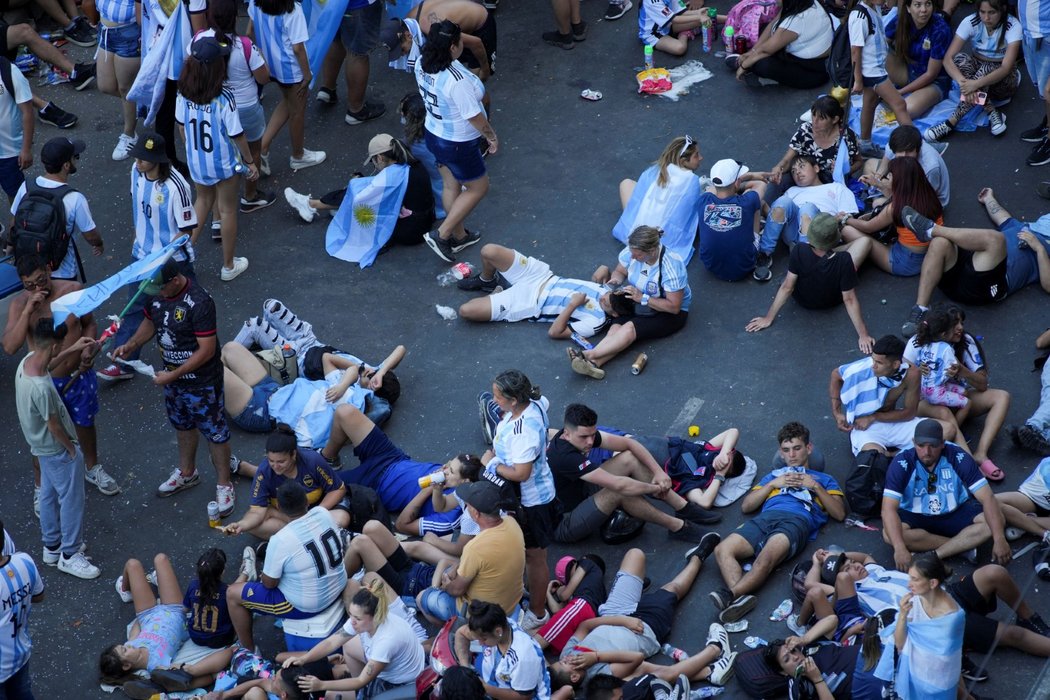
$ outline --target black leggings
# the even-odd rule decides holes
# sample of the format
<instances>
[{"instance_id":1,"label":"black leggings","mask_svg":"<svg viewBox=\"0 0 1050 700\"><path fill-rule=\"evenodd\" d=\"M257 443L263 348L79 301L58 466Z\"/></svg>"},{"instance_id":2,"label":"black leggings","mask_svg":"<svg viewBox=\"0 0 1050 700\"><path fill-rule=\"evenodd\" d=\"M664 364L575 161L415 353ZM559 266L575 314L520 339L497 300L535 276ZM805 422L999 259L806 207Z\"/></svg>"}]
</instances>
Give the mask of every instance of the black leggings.
<instances>
[{"instance_id":1,"label":"black leggings","mask_svg":"<svg viewBox=\"0 0 1050 700\"><path fill-rule=\"evenodd\" d=\"M178 89L176 81L167 79L164 98L155 119L155 130L165 139L166 147L166 153L173 166L188 179L189 175L185 162L178 156L175 132L176 128L175 113L176 100Z\"/></svg>"},{"instance_id":2,"label":"black leggings","mask_svg":"<svg viewBox=\"0 0 1050 700\"><path fill-rule=\"evenodd\" d=\"M782 50L773 55L762 59L751 66L749 70L757 76L774 80L785 86L800 89L812 89L817 88L827 83L829 79L825 64L826 58L801 59Z\"/></svg>"}]
</instances>

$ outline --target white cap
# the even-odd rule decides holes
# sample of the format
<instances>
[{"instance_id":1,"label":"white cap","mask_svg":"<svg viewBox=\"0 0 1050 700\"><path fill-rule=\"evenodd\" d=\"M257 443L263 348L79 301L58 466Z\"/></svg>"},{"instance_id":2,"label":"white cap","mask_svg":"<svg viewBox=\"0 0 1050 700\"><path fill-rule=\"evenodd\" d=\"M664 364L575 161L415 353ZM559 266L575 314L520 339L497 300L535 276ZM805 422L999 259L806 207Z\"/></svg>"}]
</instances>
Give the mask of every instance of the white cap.
<instances>
[{"instance_id":1,"label":"white cap","mask_svg":"<svg viewBox=\"0 0 1050 700\"><path fill-rule=\"evenodd\" d=\"M731 159L722 159L715 163L711 169L710 176L713 184L717 187L729 187L740 177L749 172L748 167Z\"/></svg>"}]
</instances>

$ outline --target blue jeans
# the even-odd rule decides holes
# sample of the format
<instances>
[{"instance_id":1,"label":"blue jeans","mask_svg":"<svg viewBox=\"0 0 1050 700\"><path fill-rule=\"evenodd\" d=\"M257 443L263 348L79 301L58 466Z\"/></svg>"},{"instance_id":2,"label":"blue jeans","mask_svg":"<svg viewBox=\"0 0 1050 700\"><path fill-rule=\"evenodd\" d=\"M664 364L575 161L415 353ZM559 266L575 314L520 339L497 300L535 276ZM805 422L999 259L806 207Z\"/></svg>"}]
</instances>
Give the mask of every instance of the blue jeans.
<instances>
[{"instance_id":1,"label":"blue jeans","mask_svg":"<svg viewBox=\"0 0 1050 700\"><path fill-rule=\"evenodd\" d=\"M1041 377L1041 388L1040 403L1036 410L1025 423L1030 426L1042 434L1044 438L1050 440L1050 361L1044 365Z\"/></svg>"},{"instance_id":2,"label":"blue jeans","mask_svg":"<svg viewBox=\"0 0 1050 700\"><path fill-rule=\"evenodd\" d=\"M152 299L150 295L140 294L125 314L117 332L113 337L112 347L116 348L126 343L133 336L140 326L144 318L144 310L146 306ZM179 272L191 280L196 281L196 277L192 262L187 261L177 261ZM129 301L134 298L139 286L139 282L127 286ZM139 359L141 352L141 347L124 358L130 361ZM136 261L133 257L132 262Z\"/></svg>"},{"instance_id":3,"label":"blue jeans","mask_svg":"<svg viewBox=\"0 0 1050 700\"><path fill-rule=\"evenodd\" d=\"M31 690L29 667L28 660L20 669L13 674L6 680L0 683L0 700L35 700Z\"/></svg>"},{"instance_id":4,"label":"blue jeans","mask_svg":"<svg viewBox=\"0 0 1050 700\"><path fill-rule=\"evenodd\" d=\"M82 528L85 498L84 459L78 445L72 459L64 452L57 455L38 457L41 475L40 523L44 545L53 550L60 545L61 553L70 556L75 554L82 542Z\"/></svg>"},{"instance_id":5,"label":"blue jeans","mask_svg":"<svg viewBox=\"0 0 1050 700\"><path fill-rule=\"evenodd\" d=\"M776 199L773 203L760 239L759 252L769 255L775 250L778 240L782 239L787 246L791 247L800 242L807 242L807 238L801 231L802 216L811 220L820 212L816 205L809 203L799 206L790 197L785 194ZM778 209L784 212L783 222L779 222L774 219L774 214Z\"/></svg>"}]
</instances>

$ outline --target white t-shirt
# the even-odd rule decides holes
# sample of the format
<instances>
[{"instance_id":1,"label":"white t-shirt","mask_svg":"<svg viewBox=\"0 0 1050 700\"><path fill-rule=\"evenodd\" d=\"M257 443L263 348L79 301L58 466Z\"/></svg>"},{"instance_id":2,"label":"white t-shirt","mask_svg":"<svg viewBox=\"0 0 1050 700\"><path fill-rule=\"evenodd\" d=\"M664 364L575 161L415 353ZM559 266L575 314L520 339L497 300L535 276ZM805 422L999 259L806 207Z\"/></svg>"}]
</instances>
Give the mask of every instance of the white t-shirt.
<instances>
[{"instance_id":1,"label":"white t-shirt","mask_svg":"<svg viewBox=\"0 0 1050 700\"><path fill-rule=\"evenodd\" d=\"M233 93L238 110L254 106L258 101L258 86L252 72L263 66L265 62L257 46L245 37L228 35L224 38L231 43L231 51L227 69L225 84ZM194 40L204 37L215 37L216 32L212 29L205 29L195 35ZM245 41L249 47L247 60L245 54Z\"/></svg>"},{"instance_id":2,"label":"white t-shirt","mask_svg":"<svg viewBox=\"0 0 1050 700\"><path fill-rule=\"evenodd\" d=\"M421 642L425 642L430 637L426 631L416 618L414 610L410 610L401 597L395 597L392 601L388 601L388 614L396 616L407 622L412 629L415 635ZM351 637L356 636L356 632L348 618L342 629L345 634Z\"/></svg>"},{"instance_id":3,"label":"white t-shirt","mask_svg":"<svg viewBox=\"0 0 1050 700\"><path fill-rule=\"evenodd\" d=\"M861 57L861 72L864 77L874 78L886 76L887 72L885 67L888 49L881 12L868 6L864 2L860 2L850 14L848 22L850 47L863 47ZM867 13L874 31L869 32L869 24L862 14Z\"/></svg>"},{"instance_id":4,"label":"white t-shirt","mask_svg":"<svg viewBox=\"0 0 1050 700\"><path fill-rule=\"evenodd\" d=\"M976 12L962 21L957 27L956 36L960 38L971 42L974 52L990 60L1001 62L1005 56L1006 50L1010 44L1021 42L1023 37L1023 33L1020 21L1008 14L1005 27L1000 27L990 34ZM1000 47L998 41L1005 30L1005 39Z\"/></svg>"},{"instance_id":5,"label":"white t-shirt","mask_svg":"<svg viewBox=\"0 0 1050 700\"><path fill-rule=\"evenodd\" d=\"M426 665L425 654L420 641L410 625L401 616L389 614L381 625L377 627L374 635L364 632L359 635L366 660L386 663L385 667L377 677L395 686L414 682L415 678L422 673Z\"/></svg>"},{"instance_id":6,"label":"white t-shirt","mask_svg":"<svg viewBox=\"0 0 1050 700\"><path fill-rule=\"evenodd\" d=\"M778 29L788 30L797 34L799 37L785 47L788 53L798 58L809 59L821 57L830 49L834 34L831 21L828 14L823 8L819 2L814 1L811 7L804 11L786 19L777 26Z\"/></svg>"},{"instance_id":7,"label":"white t-shirt","mask_svg":"<svg viewBox=\"0 0 1050 700\"><path fill-rule=\"evenodd\" d=\"M473 117L486 114L481 100L486 92L484 86L478 77L464 67L459 61L453 60L449 67L435 74L428 74L423 70L421 60L413 66L416 82L427 111L424 126L432 134L447 141L460 142L473 141L482 135L469 121Z\"/></svg>"},{"instance_id":8,"label":"white t-shirt","mask_svg":"<svg viewBox=\"0 0 1050 700\"><path fill-rule=\"evenodd\" d=\"M10 68L12 79L13 96L8 94L6 87L0 80L0 158L4 159L17 157L21 151L23 143L22 113L18 106L32 100L32 91L25 77L12 62Z\"/></svg>"},{"instance_id":9,"label":"white t-shirt","mask_svg":"<svg viewBox=\"0 0 1050 700\"><path fill-rule=\"evenodd\" d=\"M498 688L512 689L537 700L550 700L550 682L549 675L542 651L536 641L526 633L513 621L508 620L509 627L512 632L512 642L506 654L501 654L498 647L484 647L482 660L481 675L483 681Z\"/></svg>"},{"instance_id":10,"label":"white t-shirt","mask_svg":"<svg viewBox=\"0 0 1050 700\"><path fill-rule=\"evenodd\" d=\"M66 230L73 233L78 231L82 234L87 231L92 231L96 228L86 199L82 193L74 191L66 194L62 199L66 214ZM72 279L77 277L76 252L71 244L64 258L57 270L52 271L52 277L62 279ZM64 184L43 176L37 176L36 183L42 188L59 188ZM26 183L22 183L12 204L11 211L13 215L26 192Z\"/></svg>"},{"instance_id":11,"label":"white t-shirt","mask_svg":"<svg viewBox=\"0 0 1050 700\"><path fill-rule=\"evenodd\" d=\"M342 561L343 547L337 527L327 509L318 506L309 510L307 514L287 524L270 539L262 573L279 581L279 588L287 600L298 610L305 612L319 612L324 610L338 598L346 585L347 575Z\"/></svg>"},{"instance_id":12,"label":"white t-shirt","mask_svg":"<svg viewBox=\"0 0 1050 700\"><path fill-rule=\"evenodd\" d=\"M807 204L814 204L822 213L836 214L840 212L857 213L858 209L854 194L844 185L837 182L806 187L794 186L785 193L798 205Z\"/></svg>"}]
</instances>

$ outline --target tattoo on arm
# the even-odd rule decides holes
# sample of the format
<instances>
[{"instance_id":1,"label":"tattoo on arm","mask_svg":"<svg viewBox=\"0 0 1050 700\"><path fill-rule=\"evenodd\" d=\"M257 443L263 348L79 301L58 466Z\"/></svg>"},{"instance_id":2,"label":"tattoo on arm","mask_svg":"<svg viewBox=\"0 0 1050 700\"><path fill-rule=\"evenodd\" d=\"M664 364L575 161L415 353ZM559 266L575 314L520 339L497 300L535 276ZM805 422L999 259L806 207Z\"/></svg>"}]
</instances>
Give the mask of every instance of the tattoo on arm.
<instances>
[{"instance_id":1,"label":"tattoo on arm","mask_svg":"<svg viewBox=\"0 0 1050 700\"><path fill-rule=\"evenodd\" d=\"M374 667L372 662L368 662L364 667L362 675L368 677L372 677L374 673Z\"/></svg>"},{"instance_id":2,"label":"tattoo on arm","mask_svg":"<svg viewBox=\"0 0 1050 700\"><path fill-rule=\"evenodd\" d=\"M1000 213L1003 211L1001 206L999 206L997 202L993 201L988 203L987 207L987 211L989 215L995 215Z\"/></svg>"}]
</instances>

